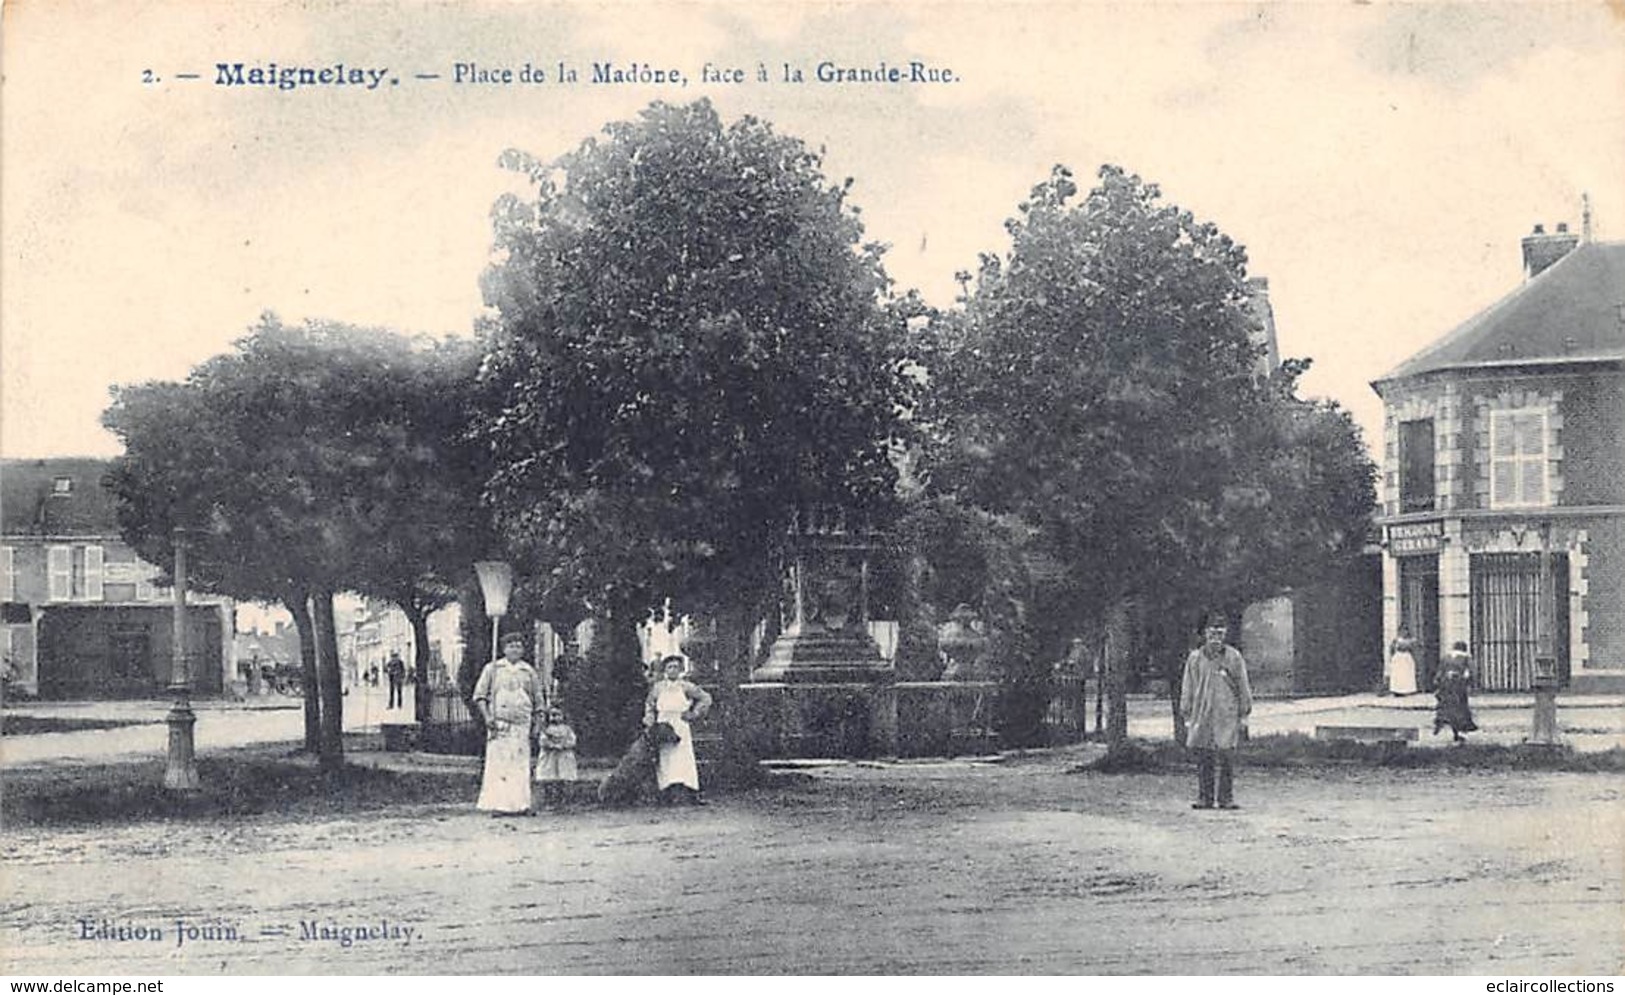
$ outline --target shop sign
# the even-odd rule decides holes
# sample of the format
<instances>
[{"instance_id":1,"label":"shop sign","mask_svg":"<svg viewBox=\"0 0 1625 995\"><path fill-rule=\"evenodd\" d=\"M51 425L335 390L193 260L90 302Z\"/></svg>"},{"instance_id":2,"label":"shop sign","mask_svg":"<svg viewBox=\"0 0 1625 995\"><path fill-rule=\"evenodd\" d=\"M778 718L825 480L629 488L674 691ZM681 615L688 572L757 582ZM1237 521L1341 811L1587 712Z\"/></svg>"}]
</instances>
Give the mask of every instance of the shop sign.
<instances>
[{"instance_id":1,"label":"shop sign","mask_svg":"<svg viewBox=\"0 0 1625 995\"><path fill-rule=\"evenodd\" d=\"M1443 523L1440 519L1435 521L1389 525L1387 531L1389 553L1397 555L1412 553L1438 552L1442 544L1443 534Z\"/></svg>"}]
</instances>

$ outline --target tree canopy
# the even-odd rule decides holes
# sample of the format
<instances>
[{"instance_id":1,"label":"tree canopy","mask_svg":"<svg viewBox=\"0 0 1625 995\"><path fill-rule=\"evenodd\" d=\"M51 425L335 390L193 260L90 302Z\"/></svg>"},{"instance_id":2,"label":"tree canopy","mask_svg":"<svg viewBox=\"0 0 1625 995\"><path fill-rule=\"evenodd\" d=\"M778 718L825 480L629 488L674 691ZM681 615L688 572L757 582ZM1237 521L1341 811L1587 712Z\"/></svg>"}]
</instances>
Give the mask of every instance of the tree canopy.
<instances>
[{"instance_id":1,"label":"tree canopy","mask_svg":"<svg viewBox=\"0 0 1625 995\"><path fill-rule=\"evenodd\" d=\"M479 427L495 468L488 495L516 555L554 594L597 606L644 607L672 595L683 610L706 610L777 589L775 557L795 507L826 502L867 510L890 501L896 476L889 455L910 385L902 374L904 309L890 298L879 245L865 243L857 211L821 173L821 156L754 117L724 124L707 100L682 107L657 103L551 163L510 151L503 161L530 178L530 195L505 197L494 210L496 259L485 280L487 301L496 311L482 377L489 393Z\"/></svg>"},{"instance_id":2,"label":"tree canopy","mask_svg":"<svg viewBox=\"0 0 1625 995\"><path fill-rule=\"evenodd\" d=\"M1061 563L1060 600L1078 613L1070 635L1126 599L1140 602L1153 612L1206 602L1231 607L1312 574L1359 544L1373 502L1372 470L1350 419L1333 405L1304 403L1295 396L1298 361L1271 372L1262 366L1244 250L1216 227L1161 199L1160 189L1114 166L1102 167L1098 186L1081 197L1069 171L1058 166L1006 225L1013 241L1007 255L985 255L958 308L935 323L925 346L932 389L924 409L934 440L924 464L932 489L993 513L1014 515L1036 531L1036 545Z\"/></svg>"},{"instance_id":3,"label":"tree canopy","mask_svg":"<svg viewBox=\"0 0 1625 995\"><path fill-rule=\"evenodd\" d=\"M457 384L472 384L473 354L466 345L431 347L388 331L318 321L293 327L268 314L232 350L198 365L183 383L154 382L118 388L103 421L125 444L110 473L124 536L144 557L168 570L173 567L172 529L183 526L189 551L189 585L236 598L284 602L328 665L321 673L322 707L316 707L317 682L307 681L307 716L322 719L324 756L338 749L339 696L335 638L329 622L333 592L353 589L407 602L445 603L453 577L473 555L482 524L476 475L463 436L464 409L455 403Z\"/></svg>"}]
</instances>

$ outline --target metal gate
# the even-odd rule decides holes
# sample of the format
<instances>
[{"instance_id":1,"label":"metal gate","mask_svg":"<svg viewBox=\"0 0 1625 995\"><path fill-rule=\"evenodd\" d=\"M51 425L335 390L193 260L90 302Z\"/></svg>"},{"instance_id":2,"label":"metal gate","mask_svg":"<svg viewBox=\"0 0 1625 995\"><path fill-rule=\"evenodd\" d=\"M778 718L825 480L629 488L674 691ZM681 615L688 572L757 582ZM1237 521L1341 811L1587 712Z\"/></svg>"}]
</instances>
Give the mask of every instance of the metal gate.
<instances>
[{"instance_id":1,"label":"metal gate","mask_svg":"<svg viewBox=\"0 0 1625 995\"><path fill-rule=\"evenodd\" d=\"M1539 640L1540 553L1494 553L1472 555L1470 563L1472 652L1476 665L1474 684L1487 690L1527 690L1532 688ZM1551 555L1553 649L1558 662L1560 678L1568 677L1567 556Z\"/></svg>"}]
</instances>

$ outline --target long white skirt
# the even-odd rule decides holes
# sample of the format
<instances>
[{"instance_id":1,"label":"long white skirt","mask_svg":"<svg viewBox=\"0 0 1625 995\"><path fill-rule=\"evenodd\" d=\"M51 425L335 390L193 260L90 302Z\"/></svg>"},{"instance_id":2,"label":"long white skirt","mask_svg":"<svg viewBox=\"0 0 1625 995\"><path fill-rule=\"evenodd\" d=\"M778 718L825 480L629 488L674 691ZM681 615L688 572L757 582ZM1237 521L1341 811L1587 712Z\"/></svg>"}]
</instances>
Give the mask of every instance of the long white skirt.
<instances>
[{"instance_id":1,"label":"long white skirt","mask_svg":"<svg viewBox=\"0 0 1625 995\"><path fill-rule=\"evenodd\" d=\"M661 714L658 721L669 723L681 738L678 743L661 746L657 762L657 787L662 789L675 784L684 785L695 791L699 790L697 763L693 747L692 733L689 724L678 715Z\"/></svg>"},{"instance_id":2,"label":"long white skirt","mask_svg":"<svg viewBox=\"0 0 1625 995\"><path fill-rule=\"evenodd\" d=\"M529 723L504 723L496 734L487 741L481 790L476 809L489 812L518 813L530 811L532 803Z\"/></svg>"},{"instance_id":3,"label":"long white skirt","mask_svg":"<svg viewBox=\"0 0 1625 995\"><path fill-rule=\"evenodd\" d=\"M1417 693L1417 666L1413 655L1406 651L1400 651L1393 654L1390 661L1389 676L1389 691L1397 695L1407 695Z\"/></svg>"}]
</instances>

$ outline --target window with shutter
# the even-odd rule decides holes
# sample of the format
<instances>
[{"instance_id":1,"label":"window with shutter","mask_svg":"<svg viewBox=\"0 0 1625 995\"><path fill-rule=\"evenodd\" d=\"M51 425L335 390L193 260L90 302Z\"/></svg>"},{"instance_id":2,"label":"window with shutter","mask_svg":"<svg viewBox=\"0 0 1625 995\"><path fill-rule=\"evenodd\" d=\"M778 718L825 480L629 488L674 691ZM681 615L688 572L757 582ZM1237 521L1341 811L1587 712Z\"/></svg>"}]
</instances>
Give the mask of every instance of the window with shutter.
<instances>
[{"instance_id":1,"label":"window with shutter","mask_svg":"<svg viewBox=\"0 0 1625 995\"><path fill-rule=\"evenodd\" d=\"M15 564L14 549L8 546L0 547L0 601L16 601Z\"/></svg>"},{"instance_id":2,"label":"window with shutter","mask_svg":"<svg viewBox=\"0 0 1625 995\"><path fill-rule=\"evenodd\" d=\"M1547 461L1546 457L1547 413L1542 409L1522 409L1492 412L1490 425L1491 473L1491 508L1543 506L1547 504Z\"/></svg>"},{"instance_id":3,"label":"window with shutter","mask_svg":"<svg viewBox=\"0 0 1625 995\"><path fill-rule=\"evenodd\" d=\"M70 600L71 595L72 566L71 548L66 546L52 546L47 548L48 574L48 599L54 601Z\"/></svg>"},{"instance_id":4,"label":"window with shutter","mask_svg":"<svg viewBox=\"0 0 1625 995\"><path fill-rule=\"evenodd\" d=\"M104 547L97 545L85 547L85 585L83 595L86 600L95 601L104 600Z\"/></svg>"}]
</instances>

